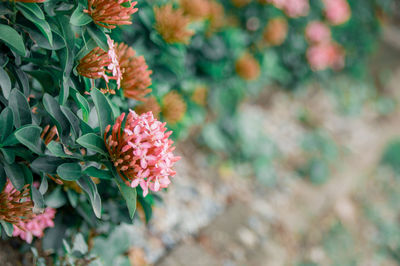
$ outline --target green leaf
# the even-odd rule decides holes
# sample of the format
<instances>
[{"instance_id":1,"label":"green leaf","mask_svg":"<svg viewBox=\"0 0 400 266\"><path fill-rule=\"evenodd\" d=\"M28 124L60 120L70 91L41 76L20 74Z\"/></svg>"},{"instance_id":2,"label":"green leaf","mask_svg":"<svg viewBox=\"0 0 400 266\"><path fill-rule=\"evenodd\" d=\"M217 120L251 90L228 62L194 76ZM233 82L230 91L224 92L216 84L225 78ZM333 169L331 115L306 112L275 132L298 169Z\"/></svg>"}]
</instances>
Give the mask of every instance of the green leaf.
<instances>
[{"instance_id":1,"label":"green leaf","mask_svg":"<svg viewBox=\"0 0 400 266\"><path fill-rule=\"evenodd\" d=\"M86 168L83 172L89 176L107 180L112 180L113 178L113 176L111 172L106 170L102 170L97 168L93 166L89 166L91 167Z\"/></svg>"},{"instance_id":2,"label":"green leaf","mask_svg":"<svg viewBox=\"0 0 400 266\"><path fill-rule=\"evenodd\" d=\"M64 106L60 106L62 112L65 116L69 122L71 126L72 132L75 138L76 137L77 137L79 133L80 129L79 127L80 123L79 119L68 107Z\"/></svg>"},{"instance_id":3,"label":"green leaf","mask_svg":"<svg viewBox=\"0 0 400 266\"><path fill-rule=\"evenodd\" d=\"M97 135L93 133L89 133L77 139L77 143L88 149L95 151L104 155L108 155L107 150L105 145L104 140Z\"/></svg>"},{"instance_id":4,"label":"green leaf","mask_svg":"<svg viewBox=\"0 0 400 266\"><path fill-rule=\"evenodd\" d=\"M82 175L82 169L80 164L78 163L64 163L57 168L57 173L61 179L68 181L75 181L79 179Z\"/></svg>"},{"instance_id":5,"label":"green leaf","mask_svg":"<svg viewBox=\"0 0 400 266\"><path fill-rule=\"evenodd\" d=\"M38 18L36 13L35 13L30 9L25 6L27 5L17 5L17 9L23 14L25 18L34 23L37 28L39 29L49 42L52 47L53 45L53 39L52 32L50 26L47 22L46 20ZM40 8L39 9L41 12Z\"/></svg>"},{"instance_id":6,"label":"green leaf","mask_svg":"<svg viewBox=\"0 0 400 266\"><path fill-rule=\"evenodd\" d=\"M38 81L42 87L44 91L48 92L52 92L54 90L55 86L54 78L52 74L51 76L51 72L38 70L33 70L31 71L26 71L27 73Z\"/></svg>"},{"instance_id":7,"label":"green leaf","mask_svg":"<svg viewBox=\"0 0 400 266\"><path fill-rule=\"evenodd\" d=\"M5 98L8 100L11 89L11 82L9 77L6 71L0 66L0 87Z\"/></svg>"},{"instance_id":8,"label":"green leaf","mask_svg":"<svg viewBox=\"0 0 400 266\"><path fill-rule=\"evenodd\" d=\"M99 194L98 193L96 184L94 183L92 179L86 176L83 176L83 177L76 181L81 188L88 194L92 207L93 210L97 218L101 218L101 199Z\"/></svg>"},{"instance_id":9,"label":"green leaf","mask_svg":"<svg viewBox=\"0 0 400 266\"><path fill-rule=\"evenodd\" d=\"M14 121L12 109L8 107L7 107L1 112L0 117L0 143L1 143L12 133Z\"/></svg>"},{"instance_id":10,"label":"green leaf","mask_svg":"<svg viewBox=\"0 0 400 266\"><path fill-rule=\"evenodd\" d=\"M99 47L105 51L108 51L109 47L108 47L106 34L99 28L95 25L89 25L87 28L87 30L92 39L96 42Z\"/></svg>"},{"instance_id":11,"label":"green leaf","mask_svg":"<svg viewBox=\"0 0 400 266\"><path fill-rule=\"evenodd\" d=\"M87 14L83 12L84 8L83 5L79 4L72 14L70 19L70 23L75 26L82 26L87 24L91 22L92 20L92 18Z\"/></svg>"},{"instance_id":12,"label":"green leaf","mask_svg":"<svg viewBox=\"0 0 400 266\"><path fill-rule=\"evenodd\" d=\"M82 234L80 233L78 233L75 237L73 244L72 250L73 252L75 251L81 253L83 255L87 253L88 251L88 246L85 241Z\"/></svg>"},{"instance_id":13,"label":"green leaf","mask_svg":"<svg viewBox=\"0 0 400 266\"><path fill-rule=\"evenodd\" d=\"M31 168L34 170L42 172L49 174L56 174L56 173L58 166L65 162L63 159L52 156L43 156L34 160L31 164Z\"/></svg>"},{"instance_id":14,"label":"green leaf","mask_svg":"<svg viewBox=\"0 0 400 266\"><path fill-rule=\"evenodd\" d=\"M74 59L75 55L74 56L75 38L74 33L71 28L71 24L69 22L69 17L65 16L57 16L56 18L59 26L60 32L64 41L66 46L65 48L58 51L57 50L57 55L59 56L62 68L63 68L63 77L69 77L73 67L74 63Z\"/></svg>"},{"instance_id":15,"label":"green leaf","mask_svg":"<svg viewBox=\"0 0 400 266\"><path fill-rule=\"evenodd\" d=\"M17 89L13 89L10 94L9 101L9 107L13 110L14 120L14 124L16 128L19 128L24 125L32 123L32 119L31 112L28 102L24 95L18 90Z\"/></svg>"},{"instance_id":16,"label":"green leaf","mask_svg":"<svg viewBox=\"0 0 400 266\"><path fill-rule=\"evenodd\" d=\"M94 103L96 108L101 134L103 137L105 129L108 125L113 125L115 120L114 120L112 108L108 100L104 94L100 92L97 88L93 88L91 94Z\"/></svg>"},{"instance_id":17,"label":"green leaf","mask_svg":"<svg viewBox=\"0 0 400 266\"><path fill-rule=\"evenodd\" d=\"M78 200L79 196L74 190L68 189L67 192L67 196L70 203L72 207L76 208L78 203Z\"/></svg>"},{"instance_id":18,"label":"green leaf","mask_svg":"<svg viewBox=\"0 0 400 266\"><path fill-rule=\"evenodd\" d=\"M5 232L6 232L7 236L12 237L13 231L13 225L10 223L8 223L2 220L0 220L0 222L3 227Z\"/></svg>"},{"instance_id":19,"label":"green leaf","mask_svg":"<svg viewBox=\"0 0 400 266\"><path fill-rule=\"evenodd\" d=\"M0 24L0 40L4 41L7 45L11 47L11 49L21 56L25 56L26 52L24 42L22 38L18 33L18 32L11 27L3 24Z\"/></svg>"},{"instance_id":20,"label":"green leaf","mask_svg":"<svg viewBox=\"0 0 400 266\"><path fill-rule=\"evenodd\" d=\"M42 194L37 190L35 186L31 186L32 199L34 203L34 213L39 213L43 211L45 207L44 199Z\"/></svg>"},{"instance_id":21,"label":"green leaf","mask_svg":"<svg viewBox=\"0 0 400 266\"><path fill-rule=\"evenodd\" d=\"M45 200L46 205L52 208L54 208L56 209L61 207L66 204L67 200L62 190L62 186L57 186L52 192L52 193L47 196Z\"/></svg>"},{"instance_id":22,"label":"green leaf","mask_svg":"<svg viewBox=\"0 0 400 266\"><path fill-rule=\"evenodd\" d=\"M120 191L125 200L129 211L130 217L132 220L133 218L136 210L137 194L136 188L131 188L133 187L128 186L122 181L120 177L115 177L114 179L117 184Z\"/></svg>"},{"instance_id":23,"label":"green leaf","mask_svg":"<svg viewBox=\"0 0 400 266\"><path fill-rule=\"evenodd\" d=\"M53 97L46 93L45 92L43 99L43 103L46 110L50 115L54 124L55 124L58 130L59 134L61 134L62 139L64 139L68 138L69 132L69 122L65 116L62 112L59 104Z\"/></svg>"},{"instance_id":24,"label":"green leaf","mask_svg":"<svg viewBox=\"0 0 400 266\"><path fill-rule=\"evenodd\" d=\"M81 109L82 110L83 120L88 123L89 111L90 113L89 104L87 101L83 96L78 93L76 93L76 99L77 103Z\"/></svg>"},{"instance_id":25,"label":"green leaf","mask_svg":"<svg viewBox=\"0 0 400 266\"><path fill-rule=\"evenodd\" d=\"M4 165L4 169L8 178L9 178L11 182L16 189L20 191L24 186L25 185L25 181L24 172L18 163L10 164L5 163Z\"/></svg>"},{"instance_id":26,"label":"green leaf","mask_svg":"<svg viewBox=\"0 0 400 266\"><path fill-rule=\"evenodd\" d=\"M63 146L61 143L55 141L51 141L46 147L50 152L51 154L61 158L72 158L81 159L81 156L73 155L66 154L64 151Z\"/></svg>"},{"instance_id":27,"label":"green leaf","mask_svg":"<svg viewBox=\"0 0 400 266\"><path fill-rule=\"evenodd\" d=\"M28 3L16 2L17 6L21 6L26 10L28 10L33 14L39 19L43 20L45 19L43 11L40 8L36 3Z\"/></svg>"},{"instance_id":28,"label":"green leaf","mask_svg":"<svg viewBox=\"0 0 400 266\"><path fill-rule=\"evenodd\" d=\"M44 150L44 144L40 136L42 129L38 126L32 125L28 125L18 129L15 133L15 135L19 142L28 147L29 149L37 154L43 154Z\"/></svg>"},{"instance_id":29,"label":"green leaf","mask_svg":"<svg viewBox=\"0 0 400 266\"><path fill-rule=\"evenodd\" d=\"M3 153L4 159L8 164L10 164L14 163L15 159L15 152L13 150L6 148L0 148L0 151Z\"/></svg>"}]
</instances>

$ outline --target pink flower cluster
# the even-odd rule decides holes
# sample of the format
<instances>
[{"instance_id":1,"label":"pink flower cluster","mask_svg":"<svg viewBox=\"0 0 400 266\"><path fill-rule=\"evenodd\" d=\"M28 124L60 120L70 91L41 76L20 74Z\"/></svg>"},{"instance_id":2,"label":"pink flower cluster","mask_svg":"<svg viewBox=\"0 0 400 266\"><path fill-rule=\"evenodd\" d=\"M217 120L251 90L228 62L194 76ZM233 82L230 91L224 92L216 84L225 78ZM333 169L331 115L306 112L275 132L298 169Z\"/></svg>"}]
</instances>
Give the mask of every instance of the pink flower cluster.
<instances>
[{"instance_id":1,"label":"pink flower cluster","mask_svg":"<svg viewBox=\"0 0 400 266\"><path fill-rule=\"evenodd\" d=\"M308 49L307 54L307 59L313 71L317 71L324 70L328 68L331 68L335 70L338 70L344 67L345 60L345 56L343 48L338 44L332 41L330 28L325 24L319 21L313 21L308 24L305 31L306 39L309 41L311 45Z\"/></svg>"},{"instance_id":2,"label":"pink flower cluster","mask_svg":"<svg viewBox=\"0 0 400 266\"><path fill-rule=\"evenodd\" d=\"M311 21L307 26L305 32L306 37L309 42L314 43L330 42L331 40L331 31L329 27L324 23L319 21Z\"/></svg>"},{"instance_id":3,"label":"pink flower cluster","mask_svg":"<svg viewBox=\"0 0 400 266\"><path fill-rule=\"evenodd\" d=\"M339 25L344 23L350 19L351 15L351 10L347 0L323 0L325 7L325 15L327 19L331 24L335 25Z\"/></svg>"},{"instance_id":4,"label":"pink flower cluster","mask_svg":"<svg viewBox=\"0 0 400 266\"><path fill-rule=\"evenodd\" d=\"M106 145L114 165L122 179L132 187L137 187L139 184L143 190L143 196L147 196L149 187L153 191L158 191L162 188L166 188L170 183L169 176L173 177L176 173L172 168L174 163L181 158L173 155L173 141L168 138L172 132L166 132L166 123L162 123L153 117L152 111L138 116L132 109L127 116L124 129L121 129L125 116L125 112L118 117L112 129L111 134L107 137L111 127L112 126L108 126L104 136Z\"/></svg>"},{"instance_id":5,"label":"pink flower cluster","mask_svg":"<svg viewBox=\"0 0 400 266\"><path fill-rule=\"evenodd\" d=\"M31 243L33 239L33 236L40 238L44 236L44 230L49 227L54 227L54 223L53 220L55 217L56 210L52 208L48 207L42 214L35 215L33 219L25 221L19 221L18 225L14 225L13 235L14 237L18 236L22 239L26 241L27 243Z\"/></svg>"},{"instance_id":6,"label":"pink flower cluster","mask_svg":"<svg viewBox=\"0 0 400 266\"><path fill-rule=\"evenodd\" d=\"M285 11L285 12L288 16L293 18L297 17L306 16L309 12L310 7L309 4L309 0L267 0L268 2L272 4L276 7Z\"/></svg>"},{"instance_id":7,"label":"pink flower cluster","mask_svg":"<svg viewBox=\"0 0 400 266\"><path fill-rule=\"evenodd\" d=\"M110 62L107 68L112 74L112 79L115 79L117 83L119 89L121 85L122 76L122 72L119 63L118 57L115 49L116 47L113 40L107 35L107 42L109 49L107 53L110 60ZM109 76L107 76L103 71L103 76L104 80L108 83Z\"/></svg>"}]
</instances>

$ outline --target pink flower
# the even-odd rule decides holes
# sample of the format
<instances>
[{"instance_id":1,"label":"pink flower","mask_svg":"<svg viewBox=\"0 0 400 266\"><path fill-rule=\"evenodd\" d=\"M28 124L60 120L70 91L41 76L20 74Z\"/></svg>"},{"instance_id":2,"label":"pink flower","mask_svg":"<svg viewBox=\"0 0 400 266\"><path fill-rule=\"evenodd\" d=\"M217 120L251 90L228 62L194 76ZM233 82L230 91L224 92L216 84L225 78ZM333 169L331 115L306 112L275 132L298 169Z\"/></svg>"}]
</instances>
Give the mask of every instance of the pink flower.
<instances>
[{"instance_id":1,"label":"pink flower","mask_svg":"<svg viewBox=\"0 0 400 266\"><path fill-rule=\"evenodd\" d=\"M344 67L345 54L341 46L332 42L327 43L322 43L314 45L308 48L307 55L307 59L313 71L317 71L324 70L328 68L331 68L335 70L338 70Z\"/></svg>"},{"instance_id":2,"label":"pink flower","mask_svg":"<svg viewBox=\"0 0 400 266\"><path fill-rule=\"evenodd\" d=\"M132 187L137 187L139 184L143 190L143 195L147 196L149 187L153 191L158 191L163 188L167 188L170 183L169 177L177 174L173 169L173 164L181 158L173 155L174 147L172 146L173 141L168 138L172 132L166 132L166 123L162 123L153 117L151 112L138 115L131 110L126 119L124 128L122 128L126 113L122 113L117 119L111 131L111 125L108 126L104 135L104 140L112 160L120 176L126 183Z\"/></svg>"},{"instance_id":3,"label":"pink flower","mask_svg":"<svg viewBox=\"0 0 400 266\"><path fill-rule=\"evenodd\" d=\"M318 21L313 21L308 24L306 28L305 33L307 40L312 43L316 43L329 42L331 41L331 33L330 29L327 25L322 22Z\"/></svg>"},{"instance_id":4,"label":"pink flower","mask_svg":"<svg viewBox=\"0 0 400 266\"><path fill-rule=\"evenodd\" d=\"M21 221L16 225L14 225L13 235L14 237L18 236L22 239L26 241L27 243L31 243L33 239L33 236L40 238L44 236L44 230L49 227L54 227L54 223L53 220L55 216L56 210L49 207L45 209L44 213L36 215L35 217L30 220L26 221Z\"/></svg>"},{"instance_id":5,"label":"pink flower","mask_svg":"<svg viewBox=\"0 0 400 266\"><path fill-rule=\"evenodd\" d=\"M115 50L116 46L111 38L107 34L108 53L99 47L94 48L94 49L81 59L79 65L77 66L77 70L79 74L85 77L93 79L103 78L105 81L108 89L109 80L116 80L119 89L121 84L122 76L122 71L121 71L117 55Z\"/></svg>"},{"instance_id":6,"label":"pink flower","mask_svg":"<svg viewBox=\"0 0 400 266\"><path fill-rule=\"evenodd\" d=\"M309 12L309 8L310 8L308 0L287 0L285 1L284 10L288 16L293 18L297 17L306 16Z\"/></svg>"},{"instance_id":7,"label":"pink flower","mask_svg":"<svg viewBox=\"0 0 400 266\"><path fill-rule=\"evenodd\" d=\"M347 0L324 0L325 10L325 14L327 19L331 24L335 25L339 25L344 23L350 19L351 14L351 10Z\"/></svg>"}]
</instances>

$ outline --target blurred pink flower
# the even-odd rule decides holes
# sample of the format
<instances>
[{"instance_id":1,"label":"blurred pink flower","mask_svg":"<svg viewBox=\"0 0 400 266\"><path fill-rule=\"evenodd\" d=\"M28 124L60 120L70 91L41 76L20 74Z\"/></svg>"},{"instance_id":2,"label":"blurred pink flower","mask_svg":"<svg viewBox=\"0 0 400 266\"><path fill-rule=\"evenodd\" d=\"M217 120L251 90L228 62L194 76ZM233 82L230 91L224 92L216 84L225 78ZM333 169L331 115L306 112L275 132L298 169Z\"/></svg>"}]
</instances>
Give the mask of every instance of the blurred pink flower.
<instances>
[{"instance_id":1,"label":"blurred pink flower","mask_svg":"<svg viewBox=\"0 0 400 266\"><path fill-rule=\"evenodd\" d=\"M310 7L309 4L309 0L287 0L285 1L284 10L288 16L293 18L297 17L306 16L309 12Z\"/></svg>"},{"instance_id":2,"label":"blurred pink flower","mask_svg":"<svg viewBox=\"0 0 400 266\"><path fill-rule=\"evenodd\" d=\"M307 59L313 71L319 71L327 69L327 68L331 68L335 70L338 70L344 67L345 59L345 55L343 50L341 46L332 42L327 43L322 43L310 46L307 52Z\"/></svg>"},{"instance_id":3,"label":"blurred pink flower","mask_svg":"<svg viewBox=\"0 0 400 266\"><path fill-rule=\"evenodd\" d=\"M266 0L266 2L273 4L276 8L284 10L285 12L288 16L293 18L298 17L305 16L308 14L310 6L309 5L309 0Z\"/></svg>"},{"instance_id":4,"label":"blurred pink flower","mask_svg":"<svg viewBox=\"0 0 400 266\"><path fill-rule=\"evenodd\" d=\"M172 132L166 132L167 128L165 127L166 123L163 123L154 118L151 112L138 115L131 110L126 119L124 129L122 127L126 113L122 113L117 119L111 131L111 124L105 130L104 138L108 151L120 177L131 187L137 187L139 184L143 190L143 196L147 196L149 187L153 191L158 191L162 188L166 188L170 183L169 177L175 176L176 172L172 169L175 162L181 158L173 155L173 150L176 148L172 146L173 142L169 137ZM109 131L112 134L108 135Z\"/></svg>"},{"instance_id":5,"label":"blurred pink flower","mask_svg":"<svg viewBox=\"0 0 400 266\"><path fill-rule=\"evenodd\" d=\"M306 37L309 42L314 43L330 42L331 40L331 33L330 29L327 25L320 21L311 21L307 26L305 32Z\"/></svg>"},{"instance_id":6,"label":"blurred pink flower","mask_svg":"<svg viewBox=\"0 0 400 266\"><path fill-rule=\"evenodd\" d=\"M19 221L18 225L14 225L13 235L14 237L18 236L22 239L26 241L27 243L31 243L33 239L33 236L40 238L44 236L44 230L49 227L54 227L54 223L53 220L55 216L56 210L52 208L48 207L42 214L39 214L30 220L26 221Z\"/></svg>"},{"instance_id":7,"label":"blurred pink flower","mask_svg":"<svg viewBox=\"0 0 400 266\"><path fill-rule=\"evenodd\" d=\"M342 24L346 22L350 19L351 14L351 10L347 0L323 0L325 7L325 14L327 19L330 23L334 25L338 25Z\"/></svg>"}]
</instances>

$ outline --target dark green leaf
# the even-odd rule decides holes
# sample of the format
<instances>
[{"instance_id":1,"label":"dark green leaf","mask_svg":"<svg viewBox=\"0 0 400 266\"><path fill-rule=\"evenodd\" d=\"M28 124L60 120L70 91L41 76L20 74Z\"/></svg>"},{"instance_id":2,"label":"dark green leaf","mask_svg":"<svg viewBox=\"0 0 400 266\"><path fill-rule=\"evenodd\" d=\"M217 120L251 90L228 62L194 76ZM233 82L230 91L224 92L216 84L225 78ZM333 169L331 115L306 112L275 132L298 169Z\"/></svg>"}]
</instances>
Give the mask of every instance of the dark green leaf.
<instances>
[{"instance_id":1,"label":"dark green leaf","mask_svg":"<svg viewBox=\"0 0 400 266\"><path fill-rule=\"evenodd\" d=\"M1 143L12 133L13 129L13 123L14 125L13 117L13 113L11 108L7 107L1 112L0 117L0 143Z\"/></svg>"},{"instance_id":2,"label":"dark green leaf","mask_svg":"<svg viewBox=\"0 0 400 266\"><path fill-rule=\"evenodd\" d=\"M100 92L97 88L93 88L91 94L94 103L96 108L101 134L102 135L104 135L105 128L109 125L113 125L114 123L113 111L111 106L108 100L104 94Z\"/></svg>"},{"instance_id":3,"label":"dark green leaf","mask_svg":"<svg viewBox=\"0 0 400 266\"><path fill-rule=\"evenodd\" d=\"M20 190L24 187L25 183L24 171L23 170L20 166L20 165L16 163L12 164L6 164L8 163L4 164L4 169L8 178L9 178L14 187L18 190Z\"/></svg>"},{"instance_id":4,"label":"dark green leaf","mask_svg":"<svg viewBox=\"0 0 400 266\"><path fill-rule=\"evenodd\" d=\"M9 77L6 71L1 67L0 68L0 87L5 98L8 99L11 89L11 82Z\"/></svg>"},{"instance_id":5,"label":"dark green leaf","mask_svg":"<svg viewBox=\"0 0 400 266\"><path fill-rule=\"evenodd\" d=\"M15 133L15 135L19 142L26 146L32 151L38 154L43 154L44 150L44 144L40 136L42 129L38 126L32 125L28 125L18 129Z\"/></svg>"},{"instance_id":6,"label":"dark green leaf","mask_svg":"<svg viewBox=\"0 0 400 266\"><path fill-rule=\"evenodd\" d=\"M99 28L95 25L89 25L87 28L87 30L92 39L96 42L99 47L105 51L108 51L107 37L105 33Z\"/></svg>"},{"instance_id":7,"label":"dark green leaf","mask_svg":"<svg viewBox=\"0 0 400 266\"><path fill-rule=\"evenodd\" d=\"M24 95L18 90L17 89L13 89L10 94L9 101L9 107L13 110L14 120L14 124L16 128L19 128L24 125L32 123L32 119L31 112L28 102Z\"/></svg>"},{"instance_id":8,"label":"dark green leaf","mask_svg":"<svg viewBox=\"0 0 400 266\"><path fill-rule=\"evenodd\" d=\"M92 179L86 176L83 177L76 181L81 188L88 194L92 207L93 210L97 218L101 218L101 199L98 193L96 184L94 183Z\"/></svg>"},{"instance_id":9,"label":"dark green leaf","mask_svg":"<svg viewBox=\"0 0 400 266\"><path fill-rule=\"evenodd\" d=\"M78 93L76 93L76 97L77 103L81 109L82 111L83 120L86 122L88 121L89 113L90 112L89 105L87 101L83 96Z\"/></svg>"},{"instance_id":10,"label":"dark green leaf","mask_svg":"<svg viewBox=\"0 0 400 266\"><path fill-rule=\"evenodd\" d=\"M0 148L0 149L3 154L5 161L9 164L13 164L15 160L15 153L12 149L4 148Z\"/></svg>"},{"instance_id":11,"label":"dark green leaf","mask_svg":"<svg viewBox=\"0 0 400 266\"><path fill-rule=\"evenodd\" d=\"M64 163L57 168L57 173L61 179L68 181L74 181L79 179L82 175L82 169L80 164L78 163Z\"/></svg>"},{"instance_id":12,"label":"dark green leaf","mask_svg":"<svg viewBox=\"0 0 400 266\"><path fill-rule=\"evenodd\" d=\"M1 225L2 225L5 232L6 232L7 236L12 237L13 231L13 225L10 223L8 223L2 220L0 220Z\"/></svg>"},{"instance_id":13,"label":"dark green leaf","mask_svg":"<svg viewBox=\"0 0 400 266\"><path fill-rule=\"evenodd\" d=\"M91 177L94 177L107 180L112 180L113 178L113 176L111 172L106 170L102 170L97 168L93 166L89 166L91 167L86 168L83 172Z\"/></svg>"},{"instance_id":14,"label":"dark green leaf","mask_svg":"<svg viewBox=\"0 0 400 266\"><path fill-rule=\"evenodd\" d=\"M29 10L33 14L39 19L44 20L45 18L43 13L39 6L35 3L28 3L16 2L17 6L23 6L25 10L26 9Z\"/></svg>"},{"instance_id":15,"label":"dark green leaf","mask_svg":"<svg viewBox=\"0 0 400 266\"><path fill-rule=\"evenodd\" d=\"M71 126L72 132L75 138L76 137L77 137L79 133L80 129L79 126L80 122L79 119L68 107L64 106L60 106L62 112L65 116L69 122Z\"/></svg>"},{"instance_id":16,"label":"dark green leaf","mask_svg":"<svg viewBox=\"0 0 400 266\"><path fill-rule=\"evenodd\" d=\"M70 19L70 23L76 26L82 26L87 24L91 22L92 20L92 18L87 14L83 12L84 8L81 4L79 4L72 14Z\"/></svg>"},{"instance_id":17,"label":"dark green leaf","mask_svg":"<svg viewBox=\"0 0 400 266\"><path fill-rule=\"evenodd\" d=\"M35 188L37 187L31 186L32 199L34 203L34 213L39 213L43 211L45 207L43 195Z\"/></svg>"},{"instance_id":18,"label":"dark green leaf","mask_svg":"<svg viewBox=\"0 0 400 266\"><path fill-rule=\"evenodd\" d=\"M52 32L50 26L47 22L46 20L38 18L35 13L32 12L31 9L26 8L26 6L21 5L17 5L17 9L24 15L24 17L33 23L39 29L49 42L52 47L53 43L53 39Z\"/></svg>"},{"instance_id":19,"label":"dark green leaf","mask_svg":"<svg viewBox=\"0 0 400 266\"><path fill-rule=\"evenodd\" d=\"M62 139L66 138L69 134L69 122L68 120L62 112L59 104L53 97L48 94L44 94L43 101L44 106L46 110L50 115L52 118L53 123L55 124L58 130L58 131L61 135Z\"/></svg>"},{"instance_id":20,"label":"dark green leaf","mask_svg":"<svg viewBox=\"0 0 400 266\"><path fill-rule=\"evenodd\" d=\"M17 34L19 33L9 26L2 24L0 24L0 40L4 41L6 44L10 46L12 50L13 50L17 53L22 56L25 56L26 52L24 42L22 38L19 34Z\"/></svg>"},{"instance_id":21,"label":"dark green leaf","mask_svg":"<svg viewBox=\"0 0 400 266\"><path fill-rule=\"evenodd\" d=\"M93 133L90 133L78 138L76 142L88 149L95 151L104 155L108 154L107 153L107 150L105 144L104 145L104 140L97 135Z\"/></svg>"},{"instance_id":22,"label":"dark green leaf","mask_svg":"<svg viewBox=\"0 0 400 266\"><path fill-rule=\"evenodd\" d=\"M77 206L79 196L74 190L68 189L67 192L68 199L72 207L76 208Z\"/></svg>"},{"instance_id":23,"label":"dark green leaf","mask_svg":"<svg viewBox=\"0 0 400 266\"><path fill-rule=\"evenodd\" d=\"M44 156L36 159L32 162L31 167L34 170L50 174L56 174L57 167L66 161L63 160L63 159L51 156Z\"/></svg>"},{"instance_id":24,"label":"dark green leaf","mask_svg":"<svg viewBox=\"0 0 400 266\"><path fill-rule=\"evenodd\" d=\"M136 188L131 188L133 187L128 186L122 181L120 177L116 176L114 179L117 184L120 191L125 200L129 211L130 217L132 220L133 218L136 210L137 194Z\"/></svg>"},{"instance_id":25,"label":"dark green leaf","mask_svg":"<svg viewBox=\"0 0 400 266\"><path fill-rule=\"evenodd\" d=\"M63 194L62 188L61 186L57 186L52 192L52 193L48 195L45 199L45 201L46 205L52 208L54 208L56 209L61 207L66 204L67 200L64 193Z\"/></svg>"}]
</instances>

